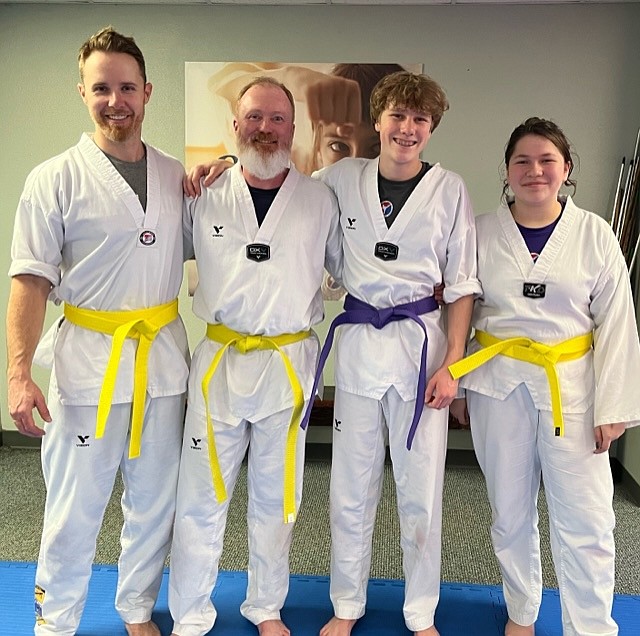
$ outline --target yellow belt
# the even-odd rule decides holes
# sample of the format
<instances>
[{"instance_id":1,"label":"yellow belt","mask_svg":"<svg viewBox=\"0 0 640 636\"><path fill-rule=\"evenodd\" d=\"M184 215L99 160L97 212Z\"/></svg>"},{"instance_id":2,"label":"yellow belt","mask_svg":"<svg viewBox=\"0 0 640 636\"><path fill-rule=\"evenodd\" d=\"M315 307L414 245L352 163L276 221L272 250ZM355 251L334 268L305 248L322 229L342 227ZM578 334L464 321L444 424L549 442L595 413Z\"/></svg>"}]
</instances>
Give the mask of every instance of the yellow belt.
<instances>
[{"instance_id":1,"label":"yellow belt","mask_svg":"<svg viewBox=\"0 0 640 636\"><path fill-rule=\"evenodd\" d=\"M147 364L151 346L160 329L178 317L178 299L168 303L144 309L128 311L102 311L79 308L68 304L64 304L64 316L71 323L90 330L113 335L113 340L110 355L106 369L98 404L95 439L100 439L103 435L111 407L123 345L126 338L137 339L139 342L135 356L131 436L129 450L129 458L137 458L140 454L143 423L147 384Z\"/></svg>"},{"instance_id":2,"label":"yellow belt","mask_svg":"<svg viewBox=\"0 0 640 636\"><path fill-rule=\"evenodd\" d=\"M296 444L301 415L304 405L304 394L294 368L288 357L280 347L300 341L310 336L312 332L310 330L270 337L266 336L240 334L220 324L208 324L206 334L208 338L224 345L216 354L202 380L202 389L206 411L209 457L215 494L219 503L226 501L227 496L215 445L213 426L209 406L209 386L222 357L229 347L233 347L242 354L257 350L276 350L281 356L293 394L293 408L288 433L285 453L284 476L284 523L291 523L295 521L296 512L295 497L295 478Z\"/></svg>"},{"instance_id":3,"label":"yellow belt","mask_svg":"<svg viewBox=\"0 0 640 636\"><path fill-rule=\"evenodd\" d=\"M543 367L546 372L550 388L553 418L556 436L564 436L564 427L559 380L555 363L577 359L583 356L591 349L593 341L592 333L576 337L551 346L537 342L525 337L518 337L501 340L483 331L476 331L475 338L484 348L448 367L453 378L457 379L476 369L494 357L499 354Z\"/></svg>"}]
</instances>

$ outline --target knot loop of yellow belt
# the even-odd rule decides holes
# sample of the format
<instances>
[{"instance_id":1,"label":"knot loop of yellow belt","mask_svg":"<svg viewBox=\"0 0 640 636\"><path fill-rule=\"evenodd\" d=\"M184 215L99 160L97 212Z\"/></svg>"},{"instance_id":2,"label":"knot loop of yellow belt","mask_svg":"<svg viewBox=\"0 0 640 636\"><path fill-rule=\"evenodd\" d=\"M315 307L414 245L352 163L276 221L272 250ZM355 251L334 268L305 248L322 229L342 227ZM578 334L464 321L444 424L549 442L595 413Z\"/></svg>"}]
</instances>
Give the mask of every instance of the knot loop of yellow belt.
<instances>
[{"instance_id":1,"label":"knot loop of yellow belt","mask_svg":"<svg viewBox=\"0 0 640 636\"><path fill-rule=\"evenodd\" d=\"M296 514L295 493L295 483L296 445L299 425L304 405L304 394L295 370L290 360L281 347L303 340L312 334L310 330L276 336L244 335L219 324L208 324L206 335L210 339L224 345L215 355L201 383L206 411L209 457L215 494L219 504L227 500L227 494L215 445L214 433L209 404L209 385L225 352L232 347L242 354L257 350L273 350L279 353L284 365L293 395L293 408L288 431L285 453L284 474L284 523L291 523L295 521Z\"/></svg>"},{"instance_id":2,"label":"knot loop of yellow belt","mask_svg":"<svg viewBox=\"0 0 640 636\"><path fill-rule=\"evenodd\" d=\"M531 363L544 368L549 382L553 417L556 436L564 436L564 431L560 386L556 367L556 363L572 360L582 357L591 349L594 336L590 333L570 339L554 345L547 345L537 342L525 337L516 337L502 340L482 331L476 331L475 338L484 348L448 367L450 372L454 379L458 379L481 366L497 355L504 355L511 358Z\"/></svg>"},{"instance_id":3,"label":"knot loop of yellow belt","mask_svg":"<svg viewBox=\"0 0 640 636\"><path fill-rule=\"evenodd\" d=\"M69 322L84 328L113 336L112 345L99 398L95 436L97 440L103 436L112 403L113 394L116 384L118 368L125 339L130 338L139 340L135 356L133 398L129 458L137 458L140 454L147 384L147 373L148 359L151 346L160 329L178 317L178 299L168 303L144 309L127 311L103 311L86 309L64 304L64 316Z\"/></svg>"}]
</instances>

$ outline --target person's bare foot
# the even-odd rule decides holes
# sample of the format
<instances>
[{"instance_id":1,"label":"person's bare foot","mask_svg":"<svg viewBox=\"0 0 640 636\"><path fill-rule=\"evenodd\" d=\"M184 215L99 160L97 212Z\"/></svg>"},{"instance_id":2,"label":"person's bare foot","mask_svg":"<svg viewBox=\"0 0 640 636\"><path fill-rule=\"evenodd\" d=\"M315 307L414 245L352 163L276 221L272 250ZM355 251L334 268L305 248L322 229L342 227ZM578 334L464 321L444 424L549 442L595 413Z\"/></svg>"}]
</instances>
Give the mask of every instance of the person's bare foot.
<instances>
[{"instance_id":1,"label":"person's bare foot","mask_svg":"<svg viewBox=\"0 0 640 636\"><path fill-rule=\"evenodd\" d=\"M424 630L421 630L414 632L414 636L440 636L439 632L437 630L434 625Z\"/></svg>"},{"instance_id":2,"label":"person's bare foot","mask_svg":"<svg viewBox=\"0 0 640 636\"><path fill-rule=\"evenodd\" d=\"M516 623L509 618L505 627L504 636L535 636L535 632L534 625L524 626L520 625Z\"/></svg>"},{"instance_id":3,"label":"person's bare foot","mask_svg":"<svg viewBox=\"0 0 640 636\"><path fill-rule=\"evenodd\" d=\"M125 623L125 628L127 632L128 636L161 636L161 633L156 624L151 621L148 621L144 623Z\"/></svg>"},{"instance_id":4,"label":"person's bare foot","mask_svg":"<svg viewBox=\"0 0 640 636\"><path fill-rule=\"evenodd\" d=\"M334 616L328 623L323 626L319 633L319 636L349 636L356 622L356 619L342 619Z\"/></svg>"},{"instance_id":5,"label":"person's bare foot","mask_svg":"<svg viewBox=\"0 0 640 636\"><path fill-rule=\"evenodd\" d=\"M281 620L277 619L267 620L262 622L257 625L258 632L260 636L290 636L290 631Z\"/></svg>"}]
</instances>

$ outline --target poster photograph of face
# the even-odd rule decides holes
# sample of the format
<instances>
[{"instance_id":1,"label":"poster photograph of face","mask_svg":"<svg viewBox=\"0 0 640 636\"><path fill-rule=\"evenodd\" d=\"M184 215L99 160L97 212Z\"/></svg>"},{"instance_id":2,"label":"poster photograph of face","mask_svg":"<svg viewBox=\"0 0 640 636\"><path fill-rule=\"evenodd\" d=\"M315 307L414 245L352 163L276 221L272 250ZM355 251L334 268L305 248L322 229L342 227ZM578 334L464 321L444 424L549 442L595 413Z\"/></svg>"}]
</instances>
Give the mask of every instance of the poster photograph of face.
<instances>
[{"instance_id":1,"label":"poster photograph of face","mask_svg":"<svg viewBox=\"0 0 640 636\"><path fill-rule=\"evenodd\" d=\"M298 170L306 174L346 157L360 157L373 158L379 154L379 140L369 116L369 97L374 86L384 75L401 70L421 72L422 64L370 63L279 63L253 62L186 62L185 67L185 163L187 170L193 166L228 154L235 155L236 145L233 123L233 108L239 91L255 77L266 75L284 83L293 94L295 101L295 132L292 150L292 160Z\"/></svg>"}]
</instances>

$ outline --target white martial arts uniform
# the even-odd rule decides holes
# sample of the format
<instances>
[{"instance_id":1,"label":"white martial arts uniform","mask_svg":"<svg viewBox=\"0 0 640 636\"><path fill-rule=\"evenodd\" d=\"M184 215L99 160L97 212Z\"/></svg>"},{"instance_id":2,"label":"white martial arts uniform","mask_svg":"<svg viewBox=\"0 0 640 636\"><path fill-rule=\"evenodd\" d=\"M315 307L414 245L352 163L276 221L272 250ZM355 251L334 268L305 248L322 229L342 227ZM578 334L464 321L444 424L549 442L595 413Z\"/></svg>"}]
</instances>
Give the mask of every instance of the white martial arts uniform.
<instances>
[{"instance_id":1,"label":"white martial arts uniform","mask_svg":"<svg viewBox=\"0 0 640 636\"><path fill-rule=\"evenodd\" d=\"M496 213L477 217L478 271L484 294L475 304L473 326L500 339L521 336L550 345L593 332L593 349L579 359L557 363L564 418L564 437L555 437L549 384L544 368L500 355L461 379L461 385L466 388L475 450L485 475L493 513L492 539L502 572L509 617L522 626L535 622L541 598L541 572L536 502L542 473L551 524L551 541L563 612L563 633L568 636L613 636L619 632L611 617L614 581L613 490L608 454L595 454L594 426L619 422L640 424L640 401L630 379L640 377L640 350L626 265L612 231L602 218L578 208L569 197L558 223L535 263L506 205ZM547 285L542 299L523 296L523 283ZM473 339L469 352L482 348Z\"/></svg>"},{"instance_id":2,"label":"white martial arts uniform","mask_svg":"<svg viewBox=\"0 0 640 636\"><path fill-rule=\"evenodd\" d=\"M150 620L169 544L173 518L188 369L188 341L180 318L160 330L151 348L141 457L129 461L129 430L136 342L128 338L124 344L111 411L103 439L95 440L96 408L113 337L83 328L62 319L56 322L39 347L38 358L53 362L48 404L52 417L42 441L42 461L47 493L43 533L37 573L37 612L42 612L36 634L75 635L84 604L97 536L118 468L122 471L125 488L123 500L124 521L116 607L125 622L134 623ZM178 161L147 145L147 205L146 214L133 191L87 134L76 146L37 167L28 177L17 211L9 275L32 274L48 279L53 286L50 299L85 309L127 311L165 304L177 298L182 278L182 166Z\"/></svg>"},{"instance_id":3,"label":"white martial arts uniform","mask_svg":"<svg viewBox=\"0 0 640 636\"><path fill-rule=\"evenodd\" d=\"M189 204L185 215L186 235L191 231L200 280L194 296L193 312L209 324L220 324L242 334L272 336L308 330L323 319L321 287L324 264L335 277L340 275L341 245L337 203L328 188L291 168L259 228L249 190L238 163ZM225 354L208 388L215 443L227 492L230 499L240 465L249 446L248 505L249 560L247 597L240 610L254 624L278 618L288 590L288 553L294 524L283 523L283 473L286 439L294 400L281 356L275 351L253 351L243 355L231 347ZM207 450L206 413L201 382L221 344L205 337L195 349L189 382L189 402L178 491L177 518L172 549L169 601L175 632L181 636L201 636L210 630L217 615L210 598L216 580L228 505L216 502ZM282 347L295 369L308 402L319 352L316 335ZM296 509L300 502L304 459L304 431L298 431L296 462ZM270 246L270 259L257 262L247 259L246 246L257 243Z\"/></svg>"},{"instance_id":4,"label":"white martial arts uniform","mask_svg":"<svg viewBox=\"0 0 640 636\"><path fill-rule=\"evenodd\" d=\"M414 411L423 332L412 320L392 322L379 330L370 325L344 325L338 329L335 369L336 394L331 487L332 563L331 568L331 597L337 618L359 618L364 614L371 556L371 538L381 489L387 430L397 492L406 585L404 615L408 629L415 631L431 627L439 595L441 538L441 498L447 435L448 410L423 409L411 452L405 446ZM351 295L379 309L415 301L433 295L435 286L444 280L446 302L481 292L475 275L476 265L474 218L466 189L459 176L435 165L422 178L389 229L386 225L378 196L378 160L344 159L316 174L336 192L341 211L344 256L343 285ZM427 364L429 375L441 366L447 347L444 318L440 309L421 316L429 335ZM397 260L383 261L373 255L376 242L389 242L399 247Z\"/></svg>"}]
</instances>

